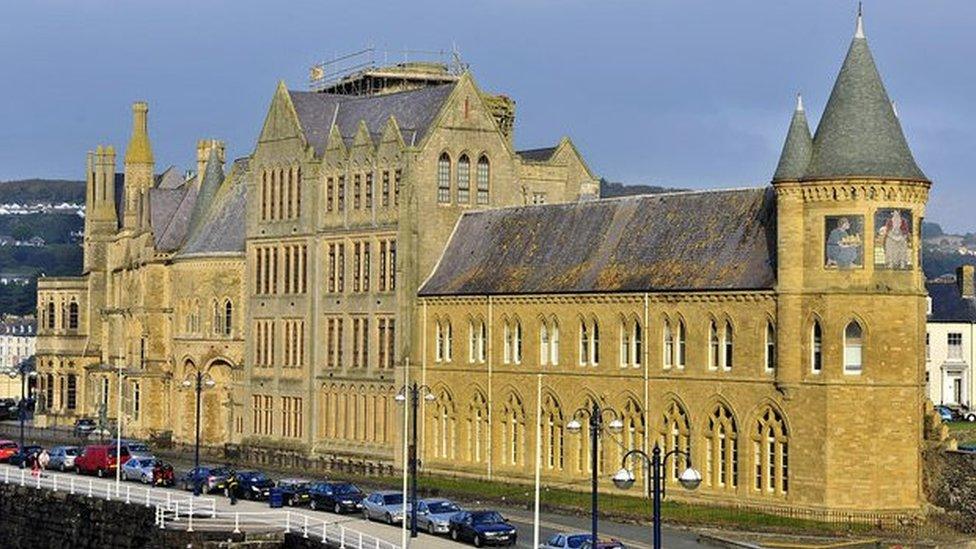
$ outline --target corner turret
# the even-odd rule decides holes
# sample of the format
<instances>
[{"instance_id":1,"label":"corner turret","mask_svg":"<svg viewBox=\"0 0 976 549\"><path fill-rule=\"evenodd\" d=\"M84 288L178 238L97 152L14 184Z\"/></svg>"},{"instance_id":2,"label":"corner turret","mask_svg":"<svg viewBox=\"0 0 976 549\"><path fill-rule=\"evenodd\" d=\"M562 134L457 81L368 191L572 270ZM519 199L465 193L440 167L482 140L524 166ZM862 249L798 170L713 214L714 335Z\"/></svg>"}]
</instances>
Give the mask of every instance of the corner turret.
<instances>
[{"instance_id":1,"label":"corner turret","mask_svg":"<svg viewBox=\"0 0 976 549\"><path fill-rule=\"evenodd\" d=\"M148 104L144 102L135 102L132 107L133 117L133 126L132 133L125 156L125 204L123 226L127 230L140 231L149 229L149 190L153 185L154 161L148 133Z\"/></svg>"}]
</instances>

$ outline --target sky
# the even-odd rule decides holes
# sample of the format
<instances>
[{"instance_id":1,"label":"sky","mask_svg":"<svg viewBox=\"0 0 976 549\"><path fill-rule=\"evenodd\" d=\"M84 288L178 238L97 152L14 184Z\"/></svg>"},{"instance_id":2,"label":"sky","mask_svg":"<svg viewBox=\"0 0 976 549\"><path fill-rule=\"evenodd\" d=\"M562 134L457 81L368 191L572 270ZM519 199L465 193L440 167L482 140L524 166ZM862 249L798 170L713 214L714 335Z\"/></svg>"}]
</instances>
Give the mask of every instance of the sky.
<instances>
[{"instance_id":1,"label":"sky","mask_svg":"<svg viewBox=\"0 0 976 549\"><path fill-rule=\"evenodd\" d=\"M399 60L401 50L458 50L481 88L510 96L517 102L516 147L530 148L554 145L563 135L571 137L595 173L613 181L693 188L725 188L768 184L775 167L798 91L802 93L811 124L815 128L854 31L856 2L836 0L592 0L303 1L109 0L5 0L0 25L0 180L34 177L84 179L85 152L98 144L126 145L131 124L130 104L137 99L150 102L150 132L158 168L195 166L195 141L211 137L227 141L229 159L251 153L278 80L295 89L306 89L309 66L371 45ZM976 42L976 4L968 0L868 0L863 4L868 41L920 167L934 183L927 218L952 231L976 231L976 193L970 191L976 145Z\"/></svg>"}]
</instances>

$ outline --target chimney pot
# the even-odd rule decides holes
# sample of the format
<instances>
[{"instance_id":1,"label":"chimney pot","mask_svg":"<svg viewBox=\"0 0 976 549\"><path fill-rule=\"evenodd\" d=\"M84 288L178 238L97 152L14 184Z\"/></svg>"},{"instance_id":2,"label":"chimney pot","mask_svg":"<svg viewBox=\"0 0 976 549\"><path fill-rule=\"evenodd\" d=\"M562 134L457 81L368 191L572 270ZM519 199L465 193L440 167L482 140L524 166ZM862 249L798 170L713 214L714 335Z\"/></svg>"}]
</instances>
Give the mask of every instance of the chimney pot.
<instances>
[{"instance_id":1,"label":"chimney pot","mask_svg":"<svg viewBox=\"0 0 976 549\"><path fill-rule=\"evenodd\" d=\"M976 297L976 266L972 265L963 265L957 268L956 276L957 282L960 292L963 297L970 298Z\"/></svg>"}]
</instances>

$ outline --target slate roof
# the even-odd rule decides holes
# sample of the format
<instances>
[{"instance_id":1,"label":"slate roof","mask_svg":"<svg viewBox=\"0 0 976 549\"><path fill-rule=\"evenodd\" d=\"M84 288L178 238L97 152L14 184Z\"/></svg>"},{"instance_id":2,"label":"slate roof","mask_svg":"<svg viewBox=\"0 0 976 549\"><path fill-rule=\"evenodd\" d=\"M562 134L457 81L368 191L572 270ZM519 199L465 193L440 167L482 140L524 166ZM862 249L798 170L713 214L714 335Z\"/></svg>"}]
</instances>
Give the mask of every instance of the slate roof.
<instances>
[{"instance_id":1,"label":"slate roof","mask_svg":"<svg viewBox=\"0 0 976 549\"><path fill-rule=\"evenodd\" d=\"M772 181L797 180L803 177L811 158L813 143L806 117L802 104L802 100L798 96L798 102L792 118L781 154L774 176Z\"/></svg>"},{"instance_id":2,"label":"slate roof","mask_svg":"<svg viewBox=\"0 0 976 549\"><path fill-rule=\"evenodd\" d=\"M246 187L245 178L249 163L249 158L242 158L234 161L229 173L214 194L206 213L202 218L198 227L192 231L177 257L212 254L243 252L245 248L245 239Z\"/></svg>"},{"instance_id":3,"label":"slate roof","mask_svg":"<svg viewBox=\"0 0 976 549\"><path fill-rule=\"evenodd\" d=\"M519 156L524 160L539 162L545 162L551 159L558 147L554 147L540 148L516 151Z\"/></svg>"},{"instance_id":4,"label":"slate roof","mask_svg":"<svg viewBox=\"0 0 976 549\"><path fill-rule=\"evenodd\" d=\"M810 163L805 172L805 179L825 179L849 177L871 177L928 180L915 162L859 24L859 31L853 39L816 131Z\"/></svg>"},{"instance_id":5,"label":"slate roof","mask_svg":"<svg viewBox=\"0 0 976 549\"><path fill-rule=\"evenodd\" d=\"M770 187L748 189L647 195L572 203L466 212L460 219L437 267L419 291L422 296L720 290L771 290L775 283L776 233L775 198Z\"/></svg>"},{"instance_id":6,"label":"slate roof","mask_svg":"<svg viewBox=\"0 0 976 549\"><path fill-rule=\"evenodd\" d=\"M360 121L364 121L370 134L374 136L381 135L390 116L395 118L400 129L405 143L410 145L421 140L456 84L453 83L394 93L369 96L357 96L289 90L290 96L306 139L318 156L323 153L327 144L333 120L342 136L349 141L357 134Z\"/></svg>"},{"instance_id":7,"label":"slate roof","mask_svg":"<svg viewBox=\"0 0 976 549\"><path fill-rule=\"evenodd\" d=\"M957 282L930 282L925 285L932 302L932 314L928 316L928 322L953 322L976 323L976 298L970 297L963 297Z\"/></svg>"},{"instance_id":8,"label":"slate roof","mask_svg":"<svg viewBox=\"0 0 976 549\"><path fill-rule=\"evenodd\" d=\"M162 216L162 211L154 213L155 208L151 207L151 220L155 245L157 251L168 252L176 251L185 241L189 225L189 221L194 209L199 189L197 185L187 184L177 191L179 201L168 216ZM154 195L150 194L151 204ZM175 196L170 200L176 200Z\"/></svg>"}]
</instances>

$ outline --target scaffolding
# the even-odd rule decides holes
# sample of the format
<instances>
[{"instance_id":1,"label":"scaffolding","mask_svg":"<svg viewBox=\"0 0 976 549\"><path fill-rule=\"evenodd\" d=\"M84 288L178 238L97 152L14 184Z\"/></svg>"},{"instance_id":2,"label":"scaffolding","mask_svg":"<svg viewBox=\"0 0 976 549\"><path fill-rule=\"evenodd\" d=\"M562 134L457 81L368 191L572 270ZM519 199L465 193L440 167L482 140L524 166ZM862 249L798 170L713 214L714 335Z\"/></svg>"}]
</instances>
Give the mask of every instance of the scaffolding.
<instances>
[{"instance_id":1,"label":"scaffolding","mask_svg":"<svg viewBox=\"0 0 976 549\"><path fill-rule=\"evenodd\" d=\"M456 49L449 51L404 50L393 52L393 61L389 51L368 47L361 50L320 62L312 66L309 73L309 89L318 92L348 95L375 95L454 82L467 68Z\"/></svg>"}]
</instances>

